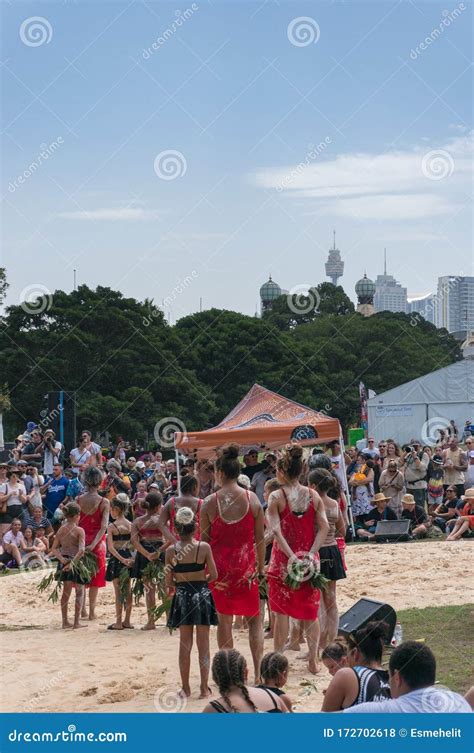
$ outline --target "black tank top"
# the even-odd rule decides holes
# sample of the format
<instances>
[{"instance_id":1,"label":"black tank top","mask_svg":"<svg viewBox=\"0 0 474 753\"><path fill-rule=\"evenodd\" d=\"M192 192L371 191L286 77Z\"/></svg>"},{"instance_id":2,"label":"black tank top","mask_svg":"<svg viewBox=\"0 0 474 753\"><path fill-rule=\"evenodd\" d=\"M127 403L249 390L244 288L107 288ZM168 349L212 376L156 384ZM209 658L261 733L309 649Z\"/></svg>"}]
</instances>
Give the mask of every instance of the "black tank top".
<instances>
[{"instance_id":1,"label":"black tank top","mask_svg":"<svg viewBox=\"0 0 474 753\"><path fill-rule=\"evenodd\" d=\"M264 711L256 710L256 713L283 713L283 711L279 708L273 695L267 688L260 686L258 687L265 691L271 699L273 703L273 708ZM230 711L223 706L219 701L210 701L210 705L219 713L230 713Z\"/></svg>"},{"instance_id":2,"label":"black tank top","mask_svg":"<svg viewBox=\"0 0 474 753\"><path fill-rule=\"evenodd\" d=\"M352 706L371 701L383 701L391 698L391 693L389 683L389 676L388 671L359 666L352 667L357 677L359 685L359 692L357 697Z\"/></svg>"}]
</instances>

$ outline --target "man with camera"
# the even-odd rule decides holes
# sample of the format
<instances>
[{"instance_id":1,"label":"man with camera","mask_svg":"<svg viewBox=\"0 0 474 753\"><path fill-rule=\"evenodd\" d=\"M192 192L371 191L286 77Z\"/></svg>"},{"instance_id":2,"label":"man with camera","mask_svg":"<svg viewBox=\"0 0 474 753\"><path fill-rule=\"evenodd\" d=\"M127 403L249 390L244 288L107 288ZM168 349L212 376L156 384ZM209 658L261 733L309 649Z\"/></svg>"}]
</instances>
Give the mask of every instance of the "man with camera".
<instances>
[{"instance_id":1,"label":"man with camera","mask_svg":"<svg viewBox=\"0 0 474 753\"><path fill-rule=\"evenodd\" d=\"M417 440L413 440L411 444L404 447L405 484L407 493L412 494L417 505L424 508L427 500L427 473L429 462L429 457L427 453L422 451L421 443Z\"/></svg>"},{"instance_id":2,"label":"man with camera","mask_svg":"<svg viewBox=\"0 0 474 753\"><path fill-rule=\"evenodd\" d=\"M43 436L43 445L44 449L43 458L43 473L46 479L53 476L53 466L60 463L60 456L62 449L62 444L55 439L55 432L51 429L46 429Z\"/></svg>"}]
</instances>

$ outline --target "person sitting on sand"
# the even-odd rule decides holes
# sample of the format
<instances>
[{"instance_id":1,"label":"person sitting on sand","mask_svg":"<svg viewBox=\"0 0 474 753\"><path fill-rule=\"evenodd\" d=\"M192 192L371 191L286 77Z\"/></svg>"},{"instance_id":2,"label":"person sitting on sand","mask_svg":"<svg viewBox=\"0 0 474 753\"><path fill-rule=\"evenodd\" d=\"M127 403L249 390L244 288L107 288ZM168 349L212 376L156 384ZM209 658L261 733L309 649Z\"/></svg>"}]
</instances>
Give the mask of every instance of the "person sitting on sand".
<instances>
[{"instance_id":1,"label":"person sitting on sand","mask_svg":"<svg viewBox=\"0 0 474 753\"><path fill-rule=\"evenodd\" d=\"M338 670L348 666L348 646L344 638L338 636L335 640L327 645L322 652L321 657L323 663L328 670L331 676L334 676Z\"/></svg>"},{"instance_id":2,"label":"person sitting on sand","mask_svg":"<svg viewBox=\"0 0 474 753\"><path fill-rule=\"evenodd\" d=\"M22 564L22 550L24 549L25 543L24 537L21 531L21 520L14 518L11 523L10 528L3 536L3 546L4 552L10 556L10 560L15 562L17 567L20 568Z\"/></svg>"},{"instance_id":3,"label":"person sitting on sand","mask_svg":"<svg viewBox=\"0 0 474 753\"><path fill-rule=\"evenodd\" d=\"M114 589L115 599L116 621L108 626L108 630L134 629L130 622L132 607L132 599L130 577L128 579L122 591L119 579L123 571L128 569L130 575L130 569L135 562L131 552L131 522L125 517L129 508L129 497L124 493L119 493L110 501L110 513L112 520L107 529L107 545L110 556L106 571L106 581L112 581Z\"/></svg>"},{"instance_id":4,"label":"person sitting on sand","mask_svg":"<svg viewBox=\"0 0 474 753\"><path fill-rule=\"evenodd\" d=\"M462 499L465 503L460 517L456 521L446 540L449 541L457 540L470 531L474 530L474 488L472 488L467 490L465 495L462 496Z\"/></svg>"},{"instance_id":5,"label":"person sitting on sand","mask_svg":"<svg viewBox=\"0 0 474 753\"><path fill-rule=\"evenodd\" d=\"M81 509L77 503L71 501L63 509L65 520L56 533L51 552L51 556L58 560L58 573L63 584L60 604L62 617L62 629L72 628L76 629L88 627L79 623L84 595L84 585L79 576L75 575L71 567L72 563L76 562L85 554L85 530L78 526L81 513ZM68 619L68 605L73 586L75 590L74 624L70 623Z\"/></svg>"},{"instance_id":6,"label":"person sitting on sand","mask_svg":"<svg viewBox=\"0 0 474 753\"><path fill-rule=\"evenodd\" d=\"M365 515L361 517L355 525L356 529L356 536L362 539L374 540L375 536L375 532L378 522L384 520L397 520L397 515L387 504L391 500L382 493L376 493L372 500L373 509Z\"/></svg>"},{"instance_id":7,"label":"person sitting on sand","mask_svg":"<svg viewBox=\"0 0 474 753\"><path fill-rule=\"evenodd\" d=\"M210 545L195 539L196 519L194 511L187 507L179 507L174 518L174 528L179 538L178 542L167 549L165 562L166 584L169 593L174 592L167 625L171 629L179 628L180 635L179 656L179 664L182 686L180 693L181 697L188 697L191 693L189 681L191 652L195 627L199 659L200 675L200 698L207 698L210 694L208 683L210 659L210 646L209 641L210 625L218 625L218 618L212 594L207 584L217 579L217 571Z\"/></svg>"},{"instance_id":8,"label":"person sitting on sand","mask_svg":"<svg viewBox=\"0 0 474 753\"><path fill-rule=\"evenodd\" d=\"M281 698L266 688L251 687L247 686L248 672L246 660L236 649L221 649L215 654L212 664L212 677L219 690L220 696L217 700L210 701L203 710L203 713L287 713L288 709Z\"/></svg>"},{"instance_id":9,"label":"person sitting on sand","mask_svg":"<svg viewBox=\"0 0 474 753\"><path fill-rule=\"evenodd\" d=\"M44 562L44 555L46 548L43 542L34 537L33 529L29 526L25 526L23 532L24 540L24 544L22 547L22 564L28 568L41 566Z\"/></svg>"},{"instance_id":10,"label":"person sitting on sand","mask_svg":"<svg viewBox=\"0 0 474 753\"><path fill-rule=\"evenodd\" d=\"M344 713L461 713L473 713L469 703L460 695L444 688L435 686L436 674L436 660L434 654L428 646L422 643L414 641L406 641L394 649L389 660L389 678L392 698L388 700L364 703L344 709Z\"/></svg>"},{"instance_id":11,"label":"person sitting on sand","mask_svg":"<svg viewBox=\"0 0 474 753\"><path fill-rule=\"evenodd\" d=\"M431 514L432 523L444 533L446 532L446 528L448 521L458 517L457 506L458 501L456 486L450 485L446 490L446 497L444 501L437 505Z\"/></svg>"},{"instance_id":12,"label":"person sitting on sand","mask_svg":"<svg viewBox=\"0 0 474 753\"><path fill-rule=\"evenodd\" d=\"M389 676L387 671L382 668L382 659L387 633L387 626L382 622L373 621L347 637L348 651L347 662L349 666L336 672L325 694L322 708L322 712L331 712L340 711L354 705L363 704L369 701L380 701L390 698Z\"/></svg>"},{"instance_id":13,"label":"person sitting on sand","mask_svg":"<svg viewBox=\"0 0 474 753\"><path fill-rule=\"evenodd\" d=\"M431 522L428 517L424 509L421 505L416 504L415 497L411 494L405 494L402 498L403 509L401 518L410 520L410 535L415 538L423 538L427 536L428 531L431 526Z\"/></svg>"},{"instance_id":14,"label":"person sitting on sand","mask_svg":"<svg viewBox=\"0 0 474 753\"><path fill-rule=\"evenodd\" d=\"M290 713L292 710L292 702L290 698L282 688L286 684L288 679L289 665L288 659L282 654L278 652L269 652L262 658L260 673L263 682L256 687L268 690L278 696L286 706Z\"/></svg>"}]
</instances>

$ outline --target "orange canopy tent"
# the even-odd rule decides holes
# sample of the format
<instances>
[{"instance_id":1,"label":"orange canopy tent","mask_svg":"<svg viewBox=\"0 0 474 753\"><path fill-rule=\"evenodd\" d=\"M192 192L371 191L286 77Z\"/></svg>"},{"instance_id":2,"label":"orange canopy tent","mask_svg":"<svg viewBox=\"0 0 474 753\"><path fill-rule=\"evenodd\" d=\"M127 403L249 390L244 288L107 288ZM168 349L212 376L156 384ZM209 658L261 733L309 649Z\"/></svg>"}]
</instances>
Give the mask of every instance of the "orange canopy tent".
<instances>
[{"instance_id":1,"label":"orange canopy tent","mask_svg":"<svg viewBox=\"0 0 474 753\"><path fill-rule=\"evenodd\" d=\"M256 383L241 401L216 427L198 432L175 432L175 448L198 457L208 457L213 455L218 448L230 442L235 442L241 447L256 446L263 450L278 448L292 441L305 446L328 442L341 437L341 428L338 420L302 405L271 391Z\"/></svg>"}]
</instances>

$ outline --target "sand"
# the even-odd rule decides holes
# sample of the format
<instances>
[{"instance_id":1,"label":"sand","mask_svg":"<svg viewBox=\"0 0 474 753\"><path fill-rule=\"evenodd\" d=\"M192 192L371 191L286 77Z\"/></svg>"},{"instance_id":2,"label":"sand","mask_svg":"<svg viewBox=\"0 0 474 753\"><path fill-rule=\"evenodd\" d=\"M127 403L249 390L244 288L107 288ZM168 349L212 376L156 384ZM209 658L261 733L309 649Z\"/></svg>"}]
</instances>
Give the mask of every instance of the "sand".
<instances>
[{"instance_id":1,"label":"sand","mask_svg":"<svg viewBox=\"0 0 474 753\"><path fill-rule=\"evenodd\" d=\"M199 689L197 655L193 651L191 683L193 690L192 697L183 703L177 696L179 677L177 660L178 634L170 635L162 624L155 631L145 632L138 629L119 632L106 631L107 625L114 621L114 603L111 583L99 592L98 619L80 631L61 630L60 610L35 591L40 575L31 573L0 577L0 627L2 642L2 669L5 676L13 674L15 681L3 683L1 694L1 711L6 712L137 712L176 711L199 712L206 703L197 697ZM436 540L409 544L366 544L349 547L347 551L348 578L338 586L340 611L346 610L360 597L365 596L390 603L397 611L406 608L470 603L474 601L473 580L465 581L466 563L472 554L472 541L448 542ZM296 712L320 711L323 692L330 679L325 669L315 676L307 672L306 663L294 652L287 652L291 668L287 691L294 701ZM246 632L236 632L236 646L249 658ZM134 610L132 620L137 628L145 623L145 608L141 606ZM216 650L215 628L211 630L211 649ZM265 650L272 650L272 641L265 640Z\"/></svg>"}]
</instances>

